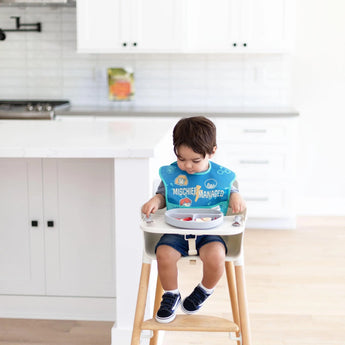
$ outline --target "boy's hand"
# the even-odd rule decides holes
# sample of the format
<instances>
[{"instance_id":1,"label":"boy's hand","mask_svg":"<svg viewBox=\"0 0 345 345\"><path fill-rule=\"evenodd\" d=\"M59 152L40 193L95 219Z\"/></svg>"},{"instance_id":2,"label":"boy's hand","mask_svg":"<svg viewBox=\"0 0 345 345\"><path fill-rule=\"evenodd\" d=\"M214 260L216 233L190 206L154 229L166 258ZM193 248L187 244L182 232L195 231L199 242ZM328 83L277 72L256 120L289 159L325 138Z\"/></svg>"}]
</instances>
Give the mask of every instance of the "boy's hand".
<instances>
[{"instance_id":1,"label":"boy's hand","mask_svg":"<svg viewBox=\"0 0 345 345\"><path fill-rule=\"evenodd\" d=\"M151 213L155 213L157 210L165 207L165 201L164 197L160 194L157 194L153 197L142 206L141 211L142 213L146 215L147 219L149 217Z\"/></svg>"},{"instance_id":2,"label":"boy's hand","mask_svg":"<svg viewBox=\"0 0 345 345\"><path fill-rule=\"evenodd\" d=\"M234 192L235 193L231 193L229 205L232 209L233 213L239 213L245 210L246 206L246 204L240 193Z\"/></svg>"}]
</instances>

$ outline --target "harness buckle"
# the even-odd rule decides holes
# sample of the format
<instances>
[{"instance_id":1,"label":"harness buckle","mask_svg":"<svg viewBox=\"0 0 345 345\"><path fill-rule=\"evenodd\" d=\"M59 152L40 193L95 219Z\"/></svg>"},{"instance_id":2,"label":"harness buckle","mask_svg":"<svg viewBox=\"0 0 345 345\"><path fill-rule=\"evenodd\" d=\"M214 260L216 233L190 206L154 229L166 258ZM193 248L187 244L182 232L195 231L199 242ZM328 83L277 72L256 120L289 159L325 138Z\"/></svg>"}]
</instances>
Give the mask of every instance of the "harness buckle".
<instances>
[{"instance_id":1,"label":"harness buckle","mask_svg":"<svg viewBox=\"0 0 345 345\"><path fill-rule=\"evenodd\" d=\"M188 241L188 255L190 256L197 255L196 244L196 240L197 236L195 235L184 235L184 239Z\"/></svg>"}]
</instances>

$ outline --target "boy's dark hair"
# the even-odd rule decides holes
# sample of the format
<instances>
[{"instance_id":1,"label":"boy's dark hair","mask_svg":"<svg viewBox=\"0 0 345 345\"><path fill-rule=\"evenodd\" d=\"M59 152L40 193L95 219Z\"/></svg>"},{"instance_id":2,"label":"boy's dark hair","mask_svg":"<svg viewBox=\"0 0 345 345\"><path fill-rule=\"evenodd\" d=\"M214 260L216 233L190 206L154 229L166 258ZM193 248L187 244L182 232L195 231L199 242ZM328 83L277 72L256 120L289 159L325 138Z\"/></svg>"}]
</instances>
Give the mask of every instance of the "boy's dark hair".
<instances>
[{"instance_id":1,"label":"boy's dark hair","mask_svg":"<svg viewBox=\"0 0 345 345\"><path fill-rule=\"evenodd\" d=\"M175 126L173 132L173 139L174 151L177 156L179 146L184 145L190 148L195 152L201 154L205 157L207 153L208 154L212 154L215 146L216 146L216 127L212 121L203 116L195 116L197 117L181 118Z\"/></svg>"}]
</instances>

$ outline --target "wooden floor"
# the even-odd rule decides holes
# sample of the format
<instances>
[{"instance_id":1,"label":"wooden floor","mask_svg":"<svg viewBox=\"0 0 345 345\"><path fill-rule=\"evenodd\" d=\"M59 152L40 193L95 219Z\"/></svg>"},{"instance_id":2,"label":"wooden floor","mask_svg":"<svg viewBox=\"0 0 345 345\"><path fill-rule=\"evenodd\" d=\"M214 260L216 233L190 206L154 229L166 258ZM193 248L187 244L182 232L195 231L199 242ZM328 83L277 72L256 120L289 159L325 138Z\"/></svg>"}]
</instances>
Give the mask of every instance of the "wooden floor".
<instances>
[{"instance_id":1,"label":"wooden floor","mask_svg":"<svg viewBox=\"0 0 345 345\"><path fill-rule=\"evenodd\" d=\"M246 231L244 248L246 269L247 289L253 345L345 345L345 218L317 218L299 218L297 230L286 231L260 230L250 229ZM0 319L0 345L110 345L111 322L94 322L35 320ZM235 344L226 334L169 332L165 334L164 345L202 345ZM214 294L199 313L230 317L225 277L218 285ZM199 281L201 274L201 265L192 266L183 261L179 278L183 296L188 294Z\"/></svg>"}]
</instances>

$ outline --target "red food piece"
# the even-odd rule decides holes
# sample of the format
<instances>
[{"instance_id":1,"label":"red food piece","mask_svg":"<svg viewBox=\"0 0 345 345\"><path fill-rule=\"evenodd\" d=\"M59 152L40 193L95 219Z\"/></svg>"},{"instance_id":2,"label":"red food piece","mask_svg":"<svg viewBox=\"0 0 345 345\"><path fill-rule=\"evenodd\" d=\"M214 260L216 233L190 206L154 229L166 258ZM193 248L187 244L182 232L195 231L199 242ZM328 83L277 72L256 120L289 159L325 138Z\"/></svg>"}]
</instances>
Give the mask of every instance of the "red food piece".
<instances>
[{"instance_id":1,"label":"red food piece","mask_svg":"<svg viewBox=\"0 0 345 345\"><path fill-rule=\"evenodd\" d=\"M187 217L182 219L184 221L192 221L193 218L191 217Z\"/></svg>"}]
</instances>

